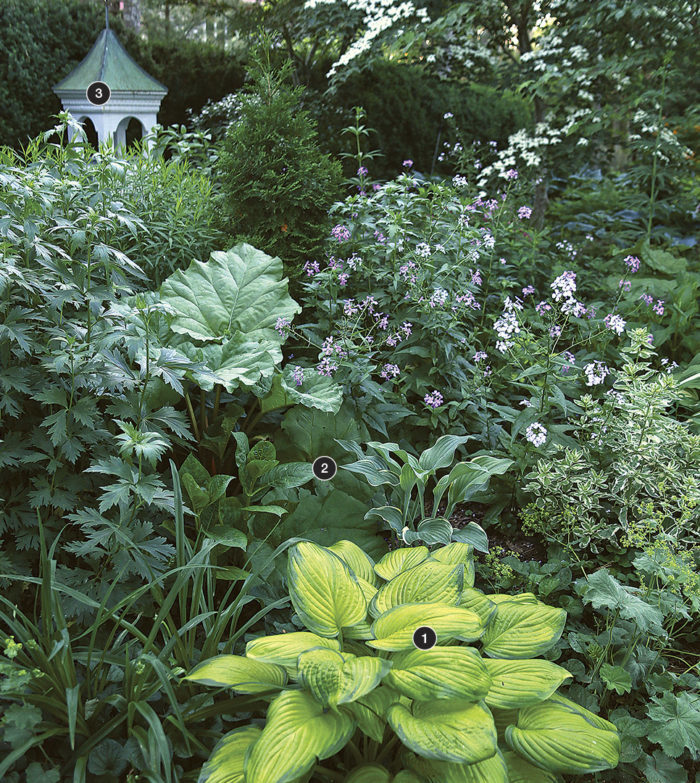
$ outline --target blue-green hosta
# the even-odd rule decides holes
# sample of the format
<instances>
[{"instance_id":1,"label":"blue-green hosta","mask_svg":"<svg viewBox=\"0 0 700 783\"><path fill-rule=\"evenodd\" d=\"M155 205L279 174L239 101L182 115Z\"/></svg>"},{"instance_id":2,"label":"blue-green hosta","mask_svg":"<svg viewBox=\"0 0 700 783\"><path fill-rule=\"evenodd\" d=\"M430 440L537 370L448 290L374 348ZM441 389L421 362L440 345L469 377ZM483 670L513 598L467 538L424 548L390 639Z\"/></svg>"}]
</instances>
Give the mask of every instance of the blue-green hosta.
<instances>
[{"instance_id":1,"label":"blue-green hosta","mask_svg":"<svg viewBox=\"0 0 700 783\"><path fill-rule=\"evenodd\" d=\"M224 735L202 770L199 783L303 783L341 780L345 783L556 783L562 774L586 774L617 766L621 744L615 726L555 692L572 675L551 661L536 659L558 641L565 623L565 611L542 604L532 595L485 595L474 588L472 548L458 541L431 552L424 546L391 551L376 564L358 547L347 540L327 548L308 542L297 543L290 551L287 576L291 602L307 630L250 640L243 655L222 655L200 663L186 678L206 685L223 686L270 701L263 729L253 723ZM428 625L436 632L437 645L424 651L413 644L414 631Z\"/></svg>"}]
</instances>

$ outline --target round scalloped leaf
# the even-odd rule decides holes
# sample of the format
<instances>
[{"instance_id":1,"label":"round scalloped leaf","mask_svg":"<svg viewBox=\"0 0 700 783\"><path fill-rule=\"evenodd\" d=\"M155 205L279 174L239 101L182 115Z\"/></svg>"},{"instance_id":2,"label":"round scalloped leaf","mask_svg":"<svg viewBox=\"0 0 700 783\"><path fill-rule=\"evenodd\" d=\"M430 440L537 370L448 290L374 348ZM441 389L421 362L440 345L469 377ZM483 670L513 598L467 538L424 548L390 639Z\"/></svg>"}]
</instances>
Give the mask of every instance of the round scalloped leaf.
<instances>
[{"instance_id":1,"label":"round scalloped leaf","mask_svg":"<svg viewBox=\"0 0 700 783\"><path fill-rule=\"evenodd\" d=\"M559 774L587 774L612 768L618 764L621 748L619 735L612 724L564 698L556 696L538 704L520 709L516 726L511 725L506 729L505 738L508 745L520 755L537 767Z\"/></svg>"},{"instance_id":2,"label":"round scalloped leaf","mask_svg":"<svg viewBox=\"0 0 700 783\"><path fill-rule=\"evenodd\" d=\"M290 550L287 572L287 580L291 601L300 619L309 630L322 636L335 637L343 627L352 626L366 620L367 604L362 589L354 575L343 560L326 548L310 542L300 542Z\"/></svg>"},{"instance_id":3,"label":"round scalloped leaf","mask_svg":"<svg viewBox=\"0 0 700 783\"><path fill-rule=\"evenodd\" d=\"M472 641L479 638L484 632L484 628L476 614L466 609L441 603L419 603L399 606L389 610L376 619L371 627L373 639L367 641L368 645L379 650L398 651L414 649L413 633L422 626L429 626L436 632L438 642L454 640Z\"/></svg>"},{"instance_id":4,"label":"round scalloped leaf","mask_svg":"<svg viewBox=\"0 0 700 783\"><path fill-rule=\"evenodd\" d=\"M565 669L552 662L540 659L525 660L484 659L484 664L492 680L491 688L485 697L486 705L501 709L515 709L538 703L550 697L564 681L573 676Z\"/></svg>"},{"instance_id":5,"label":"round scalloped leaf","mask_svg":"<svg viewBox=\"0 0 700 783\"><path fill-rule=\"evenodd\" d=\"M471 587L464 588L460 597L459 605L471 610L480 617L485 626L489 623L497 611L497 605L486 597L482 592Z\"/></svg>"},{"instance_id":6,"label":"round scalloped leaf","mask_svg":"<svg viewBox=\"0 0 700 783\"><path fill-rule=\"evenodd\" d=\"M208 262L193 261L186 271L179 270L165 280L161 287L161 300L172 307L175 313L170 325L173 332L204 342L216 341L223 337L241 333L251 340L266 338L281 342L273 327L280 316L290 320L302 309L288 294L286 278L282 279L283 267L280 257L272 257L248 244L242 243L225 252L213 252Z\"/></svg>"},{"instance_id":7,"label":"round scalloped leaf","mask_svg":"<svg viewBox=\"0 0 700 783\"><path fill-rule=\"evenodd\" d=\"M471 764L429 760L413 755L408 762L410 766L431 783L509 783L508 773L504 759L500 752L485 760L477 763Z\"/></svg>"},{"instance_id":8,"label":"round scalloped leaf","mask_svg":"<svg viewBox=\"0 0 700 783\"><path fill-rule=\"evenodd\" d=\"M401 704L392 704L387 713L387 720L404 745L425 758L446 761L473 764L492 757L497 751L497 735L491 714L485 706L458 699L414 702L411 710Z\"/></svg>"},{"instance_id":9,"label":"round scalloped leaf","mask_svg":"<svg viewBox=\"0 0 700 783\"><path fill-rule=\"evenodd\" d=\"M364 552L359 546L353 542L348 540L340 540L328 548L341 558L346 563L359 579L363 579L376 587L377 579L374 569L375 565L371 557Z\"/></svg>"},{"instance_id":10,"label":"round scalloped leaf","mask_svg":"<svg viewBox=\"0 0 700 783\"><path fill-rule=\"evenodd\" d=\"M427 650L415 650L392 657L393 668L386 677L385 682L410 698L421 701L458 698L470 701L479 701L490 691L491 679L482 659L476 650L470 647L454 646L437 646Z\"/></svg>"},{"instance_id":11,"label":"round scalloped leaf","mask_svg":"<svg viewBox=\"0 0 700 783\"><path fill-rule=\"evenodd\" d=\"M366 656L357 657L349 655L343 656L338 652L322 648L303 652L299 657L298 665L302 682L324 707L333 706L354 701L364 696L378 686L391 667L391 662L381 658Z\"/></svg>"},{"instance_id":12,"label":"round scalloped leaf","mask_svg":"<svg viewBox=\"0 0 700 783\"><path fill-rule=\"evenodd\" d=\"M475 571L473 555L473 547L467 543L457 542L453 542L431 553L430 559L447 564L464 564L465 568L464 582L464 586L469 588L473 587L475 576Z\"/></svg>"},{"instance_id":13,"label":"round scalloped leaf","mask_svg":"<svg viewBox=\"0 0 700 783\"><path fill-rule=\"evenodd\" d=\"M294 678L298 676L297 662L300 654L307 650L318 647L325 647L332 650L340 650L340 643L335 639L328 639L309 632L301 631L262 637L249 641L246 646L246 657L255 660L279 665L284 668L289 676Z\"/></svg>"},{"instance_id":14,"label":"round scalloped leaf","mask_svg":"<svg viewBox=\"0 0 700 783\"><path fill-rule=\"evenodd\" d=\"M397 606L412 603L434 603L438 598L441 603L457 606L463 586L464 565L452 565L426 560L417 566L403 571L381 587L369 606L370 614L376 618L388 610Z\"/></svg>"},{"instance_id":15,"label":"round scalloped leaf","mask_svg":"<svg viewBox=\"0 0 700 783\"><path fill-rule=\"evenodd\" d=\"M269 705L266 724L259 739L252 747L245 764L245 783L290 783L303 775L313 766L317 759L325 759L341 750L350 739L355 730L355 722L345 713L330 711L324 712L324 708L309 694L302 691L284 691Z\"/></svg>"},{"instance_id":16,"label":"round scalloped leaf","mask_svg":"<svg viewBox=\"0 0 700 783\"><path fill-rule=\"evenodd\" d=\"M287 681L287 674L282 667L274 664L257 661L246 657L235 655L219 655L197 665L185 679L207 685L232 687L236 691L243 693L259 693L283 687Z\"/></svg>"},{"instance_id":17,"label":"round scalloped leaf","mask_svg":"<svg viewBox=\"0 0 700 783\"><path fill-rule=\"evenodd\" d=\"M483 650L489 657L511 659L520 659L531 658L542 654L551 648L561 636L566 619L566 611L543 603L520 600L499 602L497 612L487 627L482 639Z\"/></svg>"},{"instance_id":18,"label":"round scalloped leaf","mask_svg":"<svg viewBox=\"0 0 700 783\"><path fill-rule=\"evenodd\" d=\"M254 726L247 726L233 730L225 735L215 746L208 760L203 766L198 779L198 783L245 783L244 768L245 757L248 750L261 736L261 729Z\"/></svg>"},{"instance_id":19,"label":"round scalloped leaf","mask_svg":"<svg viewBox=\"0 0 700 783\"><path fill-rule=\"evenodd\" d=\"M384 766L377 764L370 764L354 769L351 773L345 780L345 783L391 783L392 777L389 771Z\"/></svg>"},{"instance_id":20,"label":"round scalloped leaf","mask_svg":"<svg viewBox=\"0 0 700 783\"><path fill-rule=\"evenodd\" d=\"M426 546L420 546L412 548L402 548L390 551L375 565L374 569L377 575L388 581L392 579L403 571L413 567L425 560L430 555Z\"/></svg>"},{"instance_id":21,"label":"round scalloped leaf","mask_svg":"<svg viewBox=\"0 0 700 783\"><path fill-rule=\"evenodd\" d=\"M512 751L506 751L503 755L507 767L509 783L559 783L559 777L551 772L535 767L516 753Z\"/></svg>"}]
</instances>

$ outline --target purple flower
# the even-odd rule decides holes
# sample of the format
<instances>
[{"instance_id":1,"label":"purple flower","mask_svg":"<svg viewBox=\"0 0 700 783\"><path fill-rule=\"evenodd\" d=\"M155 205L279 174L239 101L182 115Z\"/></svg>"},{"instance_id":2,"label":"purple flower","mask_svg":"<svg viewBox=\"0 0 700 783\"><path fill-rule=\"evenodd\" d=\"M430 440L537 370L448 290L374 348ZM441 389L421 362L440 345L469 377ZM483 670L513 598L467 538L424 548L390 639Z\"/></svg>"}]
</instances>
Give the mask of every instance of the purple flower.
<instances>
[{"instance_id":1,"label":"purple flower","mask_svg":"<svg viewBox=\"0 0 700 783\"><path fill-rule=\"evenodd\" d=\"M384 365L383 369L379 376L387 380L392 380L400 375L400 371L399 367L395 364L388 363Z\"/></svg>"},{"instance_id":2,"label":"purple flower","mask_svg":"<svg viewBox=\"0 0 700 783\"><path fill-rule=\"evenodd\" d=\"M644 294L639 297L646 303L644 304L651 305L653 302L653 297L648 294Z\"/></svg>"},{"instance_id":3,"label":"purple flower","mask_svg":"<svg viewBox=\"0 0 700 783\"><path fill-rule=\"evenodd\" d=\"M622 278L619 282L619 288L623 288L624 292L629 292L631 289L631 282L623 279Z\"/></svg>"},{"instance_id":4,"label":"purple flower","mask_svg":"<svg viewBox=\"0 0 700 783\"><path fill-rule=\"evenodd\" d=\"M320 272L320 268L318 261L306 261L303 268L307 275L307 276L311 277Z\"/></svg>"},{"instance_id":5,"label":"purple flower","mask_svg":"<svg viewBox=\"0 0 700 783\"><path fill-rule=\"evenodd\" d=\"M381 185L378 183L374 183L372 186L374 192L378 191L381 189Z\"/></svg>"},{"instance_id":6,"label":"purple flower","mask_svg":"<svg viewBox=\"0 0 700 783\"><path fill-rule=\"evenodd\" d=\"M413 165L413 160L409 159L405 159L402 164L404 168L411 168Z\"/></svg>"},{"instance_id":7,"label":"purple flower","mask_svg":"<svg viewBox=\"0 0 700 783\"><path fill-rule=\"evenodd\" d=\"M535 309L539 315L544 315L544 313L552 309L550 304L545 301L542 301L537 304Z\"/></svg>"},{"instance_id":8,"label":"purple flower","mask_svg":"<svg viewBox=\"0 0 700 783\"><path fill-rule=\"evenodd\" d=\"M555 325L550 328L549 333L551 338L555 339L561 336L562 330L561 326Z\"/></svg>"},{"instance_id":9,"label":"purple flower","mask_svg":"<svg viewBox=\"0 0 700 783\"><path fill-rule=\"evenodd\" d=\"M317 366L317 373L321 376L332 377L333 373L338 370L338 365L327 357L324 357L321 362Z\"/></svg>"},{"instance_id":10,"label":"purple flower","mask_svg":"<svg viewBox=\"0 0 700 783\"><path fill-rule=\"evenodd\" d=\"M535 293L535 289L533 285L528 285L522 289L522 296L525 297L534 293Z\"/></svg>"},{"instance_id":11,"label":"purple flower","mask_svg":"<svg viewBox=\"0 0 700 783\"><path fill-rule=\"evenodd\" d=\"M532 209L527 206L521 206L518 211L518 215L519 219L529 219L532 214Z\"/></svg>"},{"instance_id":12,"label":"purple flower","mask_svg":"<svg viewBox=\"0 0 700 783\"><path fill-rule=\"evenodd\" d=\"M486 359L487 357L487 353L483 351L478 351L474 354L473 359L475 362L479 362Z\"/></svg>"},{"instance_id":13,"label":"purple flower","mask_svg":"<svg viewBox=\"0 0 700 783\"><path fill-rule=\"evenodd\" d=\"M410 336L412 332L412 325L409 321L405 321L402 325L401 329L404 333L406 337Z\"/></svg>"},{"instance_id":14,"label":"purple flower","mask_svg":"<svg viewBox=\"0 0 700 783\"><path fill-rule=\"evenodd\" d=\"M339 242L346 241L350 239L351 234L348 228L342 225L338 224L332 229L331 233Z\"/></svg>"},{"instance_id":15,"label":"purple flower","mask_svg":"<svg viewBox=\"0 0 700 783\"><path fill-rule=\"evenodd\" d=\"M628 255L624 260L624 262L629 269L631 273L635 273L639 270L640 266L640 259L635 256Z\"/></svg>"},{"instance_id":16,"label":"purple flower","mask_svg":"<svg viewBox=\"0 0 700 783\"><path fill-rule=\"evenodd\" d=\"M443 404L444 400L442 395L439 391L435 390L434 391L426 394L424 398L425 403L433 408L438 408Z\"/></svg>"},{"instance_id":17,"label":"purple flower","mask_svg":"<svg viewBox=\"0 0 700 783\"><path fill-rule=\"evenodd\" d=\"M360 166L357 171L357 175L361 177L366 176L368 173L368 169L364 166Z\"/></svg>"},{"instance_id":18,"label":"purple flower","mask_svg":"<svg viewBox=\"0 0 700 783\"><path fill-rule=\"evenodd\" d=\"M349 274L347 273L341 273L338 278L339 284L341 287L346 285L349 278Z\"/></svg>"},{"instance_id":19,"label":"purple flower","mask_svg":"<svg viewBox=\"0 0 700 783\"><path fill-rule=\"evenodd\" d=\"M509 180L513 180L518 178L518 171L512 168L505 172L505 178Z\"/></svg>"},{"instance_id":20,"label":"purple flower","mask_svg":"<svg viewBox=\"0 0 700 783\"><path fill-rule=\"evenodd\" d=\"M285 333L290 324L289 320L283 317L278 317L275 325L275 329L279 334L280 336L284 336Z\"/></svg>"},{"instance_id":21,"label":"purple flower","mask_svg":"<svg viewBox=\"0 0 700 783\"><path fill-rule=\"evenodd\" d=\"M478 268L474 273L470 268L471 279L471 283L476 286L482 286L482 279L481 274Z\"/></svg>"},{"instance_id":22,"label":"purple flower","mask_svg":"<svg viewBox=\"0 0 700 783\"><path fill-rule=\"evenodd\" d=\"M385 237L382 233L375 229L374 236L378 243L383 244L387 241Z\"/></svg>"},{"instance_id":23,"label":"purple flower","mask_svg":"<svg viewBox=\"0 0 700 783\"><path fill-rule=\"evenodd\" d=\"M295 382L296 386L301 386L304 380L304 369L299 366L295 366L292 372L292 378Z\"/></svg>"},{"instance_id":24,"label":"purple flower","mask_svg":"<svg viewBox=\"0 0 700 783\"><path fill-rule=\"evenodd\" d=\"M657 300L657 302L653 307L654 312L658 314L660 316L664 314L664 300Z\"/></svg>"}]
</instances>

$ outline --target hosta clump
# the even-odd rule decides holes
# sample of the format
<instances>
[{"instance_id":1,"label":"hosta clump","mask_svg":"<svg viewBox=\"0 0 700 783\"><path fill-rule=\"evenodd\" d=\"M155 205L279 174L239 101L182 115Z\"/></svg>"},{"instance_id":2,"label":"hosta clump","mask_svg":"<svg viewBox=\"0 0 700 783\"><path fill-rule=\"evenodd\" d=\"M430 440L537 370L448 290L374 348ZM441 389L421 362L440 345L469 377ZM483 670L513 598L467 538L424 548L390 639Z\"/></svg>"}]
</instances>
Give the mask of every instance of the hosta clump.
<instances>
[{"instance_id":1,"label":"hosta clump","mask_svg":"<svg viewBox=\"0 0 700 783\"><path fill-rule=\"evenodd\" d=\"M290 551L287 576L290 599L306 630L250 640L243 655L222 655L200 663L187 678L204 684L226 686L270 702L263 728L254 723L224 735L201 772L200 783L282 783L341 780L351 783L547 783L557 781L560 774L585 774L617 766L621 743L613 725L557 693L558 687L572 675L551 661L536 658L557 644L567 613L539 602L533 595L486 595L475 589L472 550L468 544L455 542L431 552L424 546L391 551L376 564L351 541L340 541L327 549L310 542L298 542ZM414 643L414 633L424 625L434 629L438 645L420 650Z\"/></svg>"}]
</instances>

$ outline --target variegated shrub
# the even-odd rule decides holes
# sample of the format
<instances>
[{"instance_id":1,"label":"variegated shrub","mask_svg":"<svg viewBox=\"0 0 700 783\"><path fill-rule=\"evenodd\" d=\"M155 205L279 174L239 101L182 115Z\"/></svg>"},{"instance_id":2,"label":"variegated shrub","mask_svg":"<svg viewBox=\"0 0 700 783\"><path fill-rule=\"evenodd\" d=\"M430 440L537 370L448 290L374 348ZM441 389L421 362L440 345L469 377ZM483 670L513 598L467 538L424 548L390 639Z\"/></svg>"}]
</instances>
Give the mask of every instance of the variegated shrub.
<instances>
[{"instance_id":1,"label":"variegated shrub","mask_svg":"<svg viewBox=\"0 0 700 783\"><path fill-rule=\"evenodd\" d=\"M545 605L532 595L486 595L475 589L472 550L468 544L455 542L431 552L424 546L391 551L376 564L359 548L347 540L327 548L308 542L297 543L290 551L287 576L291 602L307 630L255 639L248 643L244 656L222 655L200 663L186 678L199 683L231 688L240 693L257 694L269 703L265 722L235 729L220 740L201 773L199 783L297 783L339 781L346 783L556 783L562 774L587 774L617 766L621 744L615 726L555 692L572 675L555 663L537 658L557 643L565 624L565 611ZM425 625L433 629L438 643L428 650L414 646L414 632Z\"/></svg>"}]
</instances>

